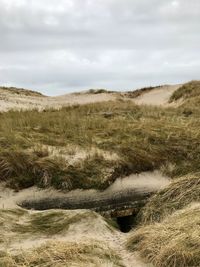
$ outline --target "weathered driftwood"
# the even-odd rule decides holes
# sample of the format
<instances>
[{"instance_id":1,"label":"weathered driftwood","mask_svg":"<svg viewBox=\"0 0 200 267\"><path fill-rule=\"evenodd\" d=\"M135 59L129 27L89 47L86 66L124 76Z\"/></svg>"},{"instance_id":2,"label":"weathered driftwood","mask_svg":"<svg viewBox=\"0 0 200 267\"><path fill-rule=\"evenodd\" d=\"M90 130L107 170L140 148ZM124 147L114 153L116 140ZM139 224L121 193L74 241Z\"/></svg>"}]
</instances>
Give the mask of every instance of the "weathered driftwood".
<instances>
[{"instance_id":1,"label":"weathered driftwood","mask_svg":"<svg viewBox=\"0 0 200 267\"><path fill-rule=\"evenodd\" d=\"M22 201L19 205L24 208L31 209L39 210L56 209L69 209L67 210L76 209L90 209L100 213L108 217L112 216L117 217L116 215L123 214L131 215L135 211L142 207L145 203L147 199L152 193L151 192L132 190L128 191L126 190L124 191L116 192L112 194L100 193L92 197L87 195L78 197L78 196L74 197L70 196L56 197L50 197L38 199L32 199Z\"/></svg>"}]
</instances>

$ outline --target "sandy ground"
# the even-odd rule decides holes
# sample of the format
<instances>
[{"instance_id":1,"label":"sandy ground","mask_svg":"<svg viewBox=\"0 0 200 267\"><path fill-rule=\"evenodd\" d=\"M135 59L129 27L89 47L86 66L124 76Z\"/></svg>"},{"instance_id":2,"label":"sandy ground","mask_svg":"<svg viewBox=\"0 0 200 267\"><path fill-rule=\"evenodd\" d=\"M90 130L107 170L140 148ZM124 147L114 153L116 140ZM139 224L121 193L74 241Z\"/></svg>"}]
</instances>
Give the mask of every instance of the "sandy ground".
<instances>
[{"instance_id":1,"label":"sandy ground","mask_svg":"<svg viewBox=\"0 0 200 267\"><path fill-rule=\"evenodd\" d=\"M19 110L35 109L42 110L48 108L53 108L58 109L62 107L71 105L75 105L77 104L82 105L90 103L94 103L114 100L117 98L117 94L108 94L104 93L100 94L69 94L61 96L55 97L48 97L36 96L38 97L20 95L14 94L8 94L10 93L0 91L0 112L2 112L10 110L10 109Z\"/></svg>"},{"instance_id":2,"label":"sandy ground","mask_svg":"<svg viewBox=\"0 0 200 267\"><path fill-rule=\"evenodd\" d=\"M161 86L160 88L156 88L150 91L151 92L144 93L140 96L134 99L132 98L128 98L123 92L113 93L89 94L91 93L73 93L55 97L31 96L27 96L20 94L13 94L7 92L0 89L0 112L7 111L11 109L19 110L34 109L42 110L46 108L53 108L58 109L64 106L74 105L77 104L82 105L90 103L94 103L108 101L113 101L120 98L124 100L130 100L137 104L158 105L165 106L169 105L168 101L172 93L182 85L169 85L167 86Z\"/></svg>"},{"instance_id":3,"label":"sandy ground","mask_svg":"<svg viewBox=\"0 0 200 267\"><path fill-rule=\"evenodd\" d=\"M163 86L152 90L148 92L143 94L135 99L134 102L139 105L145 104L146 105L152 105L163 106L167 106L171 105L168 102L170 97L173 93L173 92L177 90L181 85L173 85L169 86Z\"/></svg>"},{"instance_id":4,"label":"sandy ground","mask_svg":"<svg viewBox=\"0 0 200 267\"><path fill-rule=\"evenodd\" d=\"M72 223L66 233L62 233L55 236L30 236L26 235L24 238L20 237L13 241L6 249L15 252L22 249L28 249L39 246L44 243L51 240L71 242L90 242L90 240L95 240L106 243L111 248L120 256L125 267L151 267L142 261L137 254L127 251L125 245L126 241L129 236L129 233L122 233L116 230L112 231L107 228L106 223L102 217L98 213L96 217L85 218L76 223ZM23 200L28 199L35 198L35 199L47 197L63 196L63 197L67 195L73 198L97 197L101 197L102 193L94 190L76 190L66 193L59 192L53 189L39 190L38 188L34 187L17 192L14 191L5 187L5 184L0 184L0 209L6 210L20 208L16 205ZM118 192L126 192L136 188L156 191L164 187L169 184L169 179L161 174L159 171L143 173L139 175L132 175L122 179L119 179L106 190L103 192L104 197L111 197ZM37 211L29 210L19 221L14 223L21 224L26 224L32 214L45 213L52 212L50 211ZM63 212L69 213L69 215L78 214L88 212L87 210L73 210L69 211L67 210Z\"/></svg>"},{"instance_id":5,"label":"sandy ground","mask_svg":"<svg viewBox=\"0 0 200 267\"><path fill-rule=\"evenodd\" d=\"M146 172L136 175L131 175L127 177L117 179L112 185L102 192L94 190L73 190L67 193L60 192L55 190L51 188L43 190L33 187L16 192L8 188L6 188L4 184L0 184L0 208L7 209L12 208L16 208L18 203L20 203L25 200L41 200L46 199L63 198L68 199L76 203L84 201L95 201L109 200L115 197L132 194L133 199L135 192L156 192L161 189L168 185L170 181L167 176L163 176L158 170L153 172Z\"/></svg>"}]
</instances>

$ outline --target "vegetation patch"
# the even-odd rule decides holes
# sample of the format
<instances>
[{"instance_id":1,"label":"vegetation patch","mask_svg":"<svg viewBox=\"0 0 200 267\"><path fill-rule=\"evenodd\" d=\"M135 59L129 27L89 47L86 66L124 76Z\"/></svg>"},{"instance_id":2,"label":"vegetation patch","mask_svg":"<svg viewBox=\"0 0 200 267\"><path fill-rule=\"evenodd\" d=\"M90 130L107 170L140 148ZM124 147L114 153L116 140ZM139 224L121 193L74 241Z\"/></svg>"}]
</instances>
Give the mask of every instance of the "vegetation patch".
<instances>
[{"instance_id":1,"label":"vegetation patch","mask_svg":"<svg viewBox=\"0 0 200 267\"><path fill-rule=\"evenodd\" d=\"M163 86L148 86L150 87L146 87L139 89L131 91L129 91L126 93L124 94L127 96L131 98L135 98L140 96L144 94L145 93L147 93L155 89L158 89L162 87Z\"/></svg>"},{"instance_id":2,"label":"vegetation patch","mask_svg":"<svg viewBox=\"0 0 200 267\"><path fill-rule=\"evenodd\" d=\"M160 222L164 218L171 214L175 211L183 208L189 204L193 202L200 202L200 173L196 174L191 174L173 181L170 185L153 196L151 197L145 206L140 212L138 216L138 220L141 224L145 224L155 222Z\"/></svg>"},{"instance_id":3,"label":"vegetation patch","mask_svg":"<svg viewBox=\"0 0 200 267\"><path fill-rule=\"evenodd\" d=\"M123 267L121 260L117 254L111 249L103 243L97 242L92 241L88 243L76 243L62 242L56 241L58 242L49 242L37 248L27 251L22 251L20 254L14 255L6 253L0 253L0 266L9 267L19 267L23 266L30 267L47 267L53 266L57 267L66 266L66 267L77 266L83 267L90 266L106 266L110 265L117 267Z\"/></svg>"},{"instance_id":4,"label":"vegetation patch","mask_svg":"<svg viewBox=\"0 0 200 267\"><path fill-rule=\"evenodd\" d=\"M132 232L127 244L127 248L132 251L137 250L141 256L151 263L156 267L198 267L200 260L200 226L199 222L200 214L200 205L197 204L173 214L165 219L161 223L157 223L145 227L141 227L138 231Z\"/></svg>"},{"instance_id":5,"label":"vegetation patch","mask_svg":"<svg viewBox=\"0 0 200 267\"><path fill-rule=\"evenodd\" d=\"M182 99L182 100L186 100L190 98L199 97L200 95L200 81L192 81L190 82L185 84L175 91L170 98L170 102L176 101Z\"/></svg>"},{"instance_id":6,"label":"vegetation patch","mask_svg":"<svg viewBox=\"0 0 200 267\"><path fill-rule=\"evenodd\" d=\"M45 212L32 214L27 218L28 220L24 223L18 223L14 224L11 231L20 234L29 234L31 233L37 235L41 235L50 236L64 232L67 232L70 226L70 225L78 223L85 219L92 220L94 220L98 218L97 214L93 212L87 211L77 213L60 211L47 211Z\"/></svg>"},{"instance_id":7,"label":"vegetation patch","mask_svg":"<svg viewBox=\"0 0 200 267\"><path fill-rule=\"evenodd\" d=\"M1 85L0 89L0 93L3 92L3 93L5 92L11 94L16 94L22 96L20 95L27 96L41 96L39 97L43 96L44 98L44 95L38 92L34 91L21 88L9 87L2 87Z\"/></svg>"},{"instance_id":8,"label":"vegetation patch","mask_svg":"<svg viewBox=\"0 0 200 267\"><path fill-rule=\"evenodd\" d=\"M7 181L10 186L17 189L25 188L33 185L44 186L53 186L60 189L70 190L76 188L86 188L105 189L118 177L122 177L134 173L154 170L170 164L174 165L174 169L164 169L170 177L174 177L200 171L199 161L200 157L200 122L197 116L186 116L176 108L168 108L137 106L131 102L124 102L119 101L68 107L57 110L47 110L40 112L35 110L22 112L10 111L0 115L0 178ZM51 146L56 148L79 147L83 150L94 149L116 154L118 159L107 159L101 155L90 155L81 161L71 164L62 155L52 156L50 152L38 150L34 152L35 147ZM105 113L113 113L111 117L104 116Z\"/></svg>"}]
</instances>

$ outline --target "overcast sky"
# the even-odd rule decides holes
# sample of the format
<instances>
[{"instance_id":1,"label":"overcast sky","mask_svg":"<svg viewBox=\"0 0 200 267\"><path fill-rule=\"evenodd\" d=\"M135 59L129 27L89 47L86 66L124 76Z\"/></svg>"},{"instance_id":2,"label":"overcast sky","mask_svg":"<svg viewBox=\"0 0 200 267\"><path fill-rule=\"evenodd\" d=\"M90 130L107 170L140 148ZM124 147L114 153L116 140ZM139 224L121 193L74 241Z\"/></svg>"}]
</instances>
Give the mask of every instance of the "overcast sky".
<instances>
[{"instance_id":1,"label":"overcast sky","mask_svg":"<svg viewBox=\"0 0 200 267\"><path fill-rule=\"evenodd\" d=\"M0 85L23 87L37 90L49 95L57 95L69 92L83 90L90 88L103 88L119 90L128 90L145 86L172 83L179 83L194 79L200 79L200 0L0 0Z\"/></svg>"}]
</instances>

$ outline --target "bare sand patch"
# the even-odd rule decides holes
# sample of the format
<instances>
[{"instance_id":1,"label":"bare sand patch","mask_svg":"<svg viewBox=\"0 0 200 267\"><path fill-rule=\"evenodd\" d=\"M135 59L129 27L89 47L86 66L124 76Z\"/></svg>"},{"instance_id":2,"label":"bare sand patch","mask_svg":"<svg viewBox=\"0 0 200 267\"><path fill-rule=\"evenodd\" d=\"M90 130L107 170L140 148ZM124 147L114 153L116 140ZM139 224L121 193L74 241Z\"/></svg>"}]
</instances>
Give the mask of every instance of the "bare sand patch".
<instances>
[{"instance_id":1,"label":"bare sand patch","mask_svg":"<svg viewBox=\"0 0 200 267\"><path fill-rule=\"evenodd\" d=\"M179 85L170 85L162 86L158 88L153 89L148 92L144 93L140 96L136 98L133 100L136 104L141 105L151 105L162 106L166 106L173 105L168 103L170 97L174 92L175 91L182 86L181 84Z\"/></svg>"}]
</instances>

